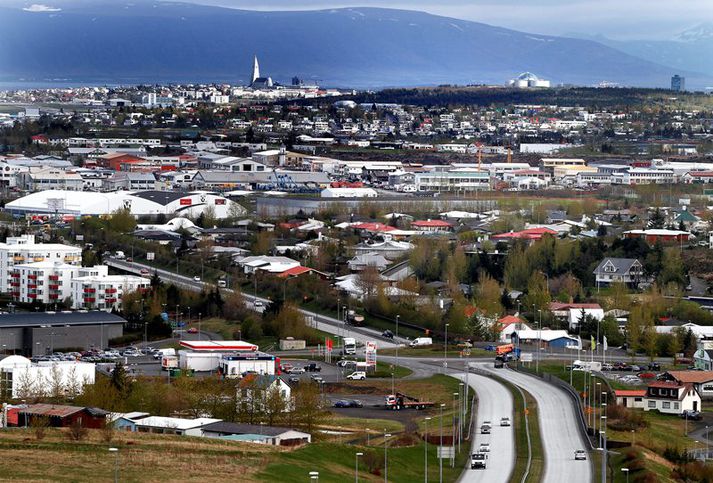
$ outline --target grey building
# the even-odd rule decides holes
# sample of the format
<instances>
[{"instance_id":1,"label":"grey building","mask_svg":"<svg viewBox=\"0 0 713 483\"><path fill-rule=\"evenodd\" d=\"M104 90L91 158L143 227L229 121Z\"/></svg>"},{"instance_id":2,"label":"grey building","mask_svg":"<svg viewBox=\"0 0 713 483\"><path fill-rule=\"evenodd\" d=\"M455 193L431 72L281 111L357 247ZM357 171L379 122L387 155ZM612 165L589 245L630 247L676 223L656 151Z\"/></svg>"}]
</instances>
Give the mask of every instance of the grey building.
<instances>
[{"instance_id":1,"label":"grey building","mask_svg":"<svg viewBox=\"0 0 713 483\"><path fill-rule=\"evenodd\" d=\"M0 314L0 353L19 353L27 356L42 355L65 349L87 349L94 348L101 349L107 347L109 340L123 335L123 325L126 321L120 316L103 311L82 311L68 312L36 312Z\"/></svg>"}]
</instances>

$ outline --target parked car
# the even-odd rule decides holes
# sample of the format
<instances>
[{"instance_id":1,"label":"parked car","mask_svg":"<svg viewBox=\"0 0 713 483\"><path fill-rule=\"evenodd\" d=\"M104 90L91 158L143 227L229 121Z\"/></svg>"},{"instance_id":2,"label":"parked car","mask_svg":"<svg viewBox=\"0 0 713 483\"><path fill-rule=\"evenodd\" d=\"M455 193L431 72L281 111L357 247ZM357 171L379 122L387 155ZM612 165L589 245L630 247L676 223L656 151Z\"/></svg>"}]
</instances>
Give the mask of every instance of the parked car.
<instances>
[{"instance_id":1,"label":"parked car","mask_svg":"<svg viewBox=\"0 0 713 483\"><path fill-rule=\"evenodd\" d=\"M301 380L297 377L293 376L293 377L288 378L288 383L299 383L300 381Z\"/></svg>"},{"instance_id":2,"label":"parked car","mask_svg":"<svg viewBox=\"0 0 713 483\"><path fill-rule=\"evenodd\" d=\"M652 362L648 364L648 369L651 371L660 371L661 369L660 363Z\"/></svg>"},{"instance_id":3,"label":"parked car","mask_svg":"<svg viewBox=\"0 0 713 483\"><path fill-rule=\"evenodd\" d=\"M194 327L192 327L187 330L187 333L191 334L195 334L198 333L198 329Z\"/></svg>"},{"instance_id":4,"label":"parked car","mask_svg":"<svg viewBox=\"0 0 713 483\"><path fill-rule=\"evenodd\" d=\"M320 384L324 383L324 379L321 376L314 374L312 376L311 374L311 379L315 382L319 384Z\"/></svg>"},{"instance_id":5,"label":"parked car","mask_svg":"<svg viewBox=\"0 0 713 483\"><path fill-rule=\"evenodd\" d=\"M300 367L289 367L285 372L289 374L304 374L305 372L304 368Z\"/></svg>"},{"instance_id":6,"label":"parked car","mask_svg":"<svg viewBox=\"0 0 713 483\"><path fill-rule=\"evenodd\" d=\"M603 365L602 363L602 371L612 371L613 369L613 365L608 363L604 363Z\"/></svg>"},{"instance_id":7,"label":"parked car","mask_svg":"<svg viewBox=\"0 0 713 483\"><path fill-rule=\"evenodd\" d=\"M346 376L347 379L354 380L365 380L366 378L366 372L362 371L356 371Z\"/></svg>"},{"instance_id":8,"label":"parked car","mask_svg":"<svg viewBox=\"0 0 713 483\"><path fill-rule=\"evenodd\" d=\"M335 402L334 405L335 408L360 408L363 406L361 402L362 401L355 400L343 399Z\"/></svg>"},{"instance_id":9,"label":"parked car","mask_svg":"<svg viewBox=\"0 0 713 483\"><path fill-rule=\"evenodd\" d=\"M309 363L304 366L305 371L310 372L320 372L321 370L321 366L317 365L316 363L312 362L313 363Z\"/></svg>"},{"instance_id":10,"label":"parked car","mask_svg":"<svg viewBox=\"0 0 713 483\"><path fill-rule=\"evenodd\" d=\"M699 411L687 410L686 410L681 413L681 418L691 420L698 421L702 420L702 416L700 412Z\"/></svg>"},{"instance_id":11,"label":"parked car","mask_svg":"<svg viewBox=\"0 0 713 483\"><path fill-rule=\"evenodd\" d=\"M585 460L587 459L587 455L585 451L581 449L574 451L574 459L577 460Z\"/></svg>"},{"instance_id":12,"label":"parked car","mask_svg":"<svg viewBox=\"0 0 713 483\"><path fill-rule=\"evenodd\" d=\"M510 419L507 417L502 417L500 421L500 426L505 427L509 427L511 424Z\"/></svg>"},{"instance_id":13,"label":"parked car","mask_svg":"<svg viewBox=\"0 0 713 483\"><path fill-rule=\"evenodd\" d=\"M350 360L344 359L337 361L337 366L340 367L346 367L351 365L355 365L355 362Z\"/></svg>"}]
</instances>

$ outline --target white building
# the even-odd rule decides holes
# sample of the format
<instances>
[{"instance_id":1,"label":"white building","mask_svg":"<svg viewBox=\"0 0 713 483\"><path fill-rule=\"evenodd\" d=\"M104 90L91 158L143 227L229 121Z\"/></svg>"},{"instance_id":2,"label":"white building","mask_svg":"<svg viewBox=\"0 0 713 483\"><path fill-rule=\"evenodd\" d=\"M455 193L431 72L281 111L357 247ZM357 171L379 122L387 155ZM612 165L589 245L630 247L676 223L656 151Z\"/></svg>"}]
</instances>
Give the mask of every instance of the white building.
<instances>
[{"instance_id":1,"label":"white building","mask_svg":"<svg viewBox=\"0 0 713 483\"><path fill-rule=\"evenodd\" d=\"M6 392L0 396L28 399L34 397L60 395L76 395L82 392L84 385L95 383L95 364L91 363L72 361L46 362L33 363L25 357L14 355L0 360L0 388L4 388Z\"/></svg>"},{"instance_id":2,"label":"white building","mask_svg":"<svg viewBox=\"0 0 713 483\"><path fill-rule=\"evenodd\" d=\"M551 86L551 82L549 80L539 79L535 74L528 72L524 72L508 82L509 87L524 88L548 88Z\"/></svg>"},{"instance_id":3,"label":"white building","mask_svg":"<svg viewBox=\"0 0 713 483\"><path fill-rule=\"evenodd\" d=\"M378 193L372 188L336 188L330 187L322 190L321 195L322 198L374 198L378 196Z\"/></svg>"},{"instance_id":4,"label":"white building","mask_svg":"<svg viewBox=\"0 0 713 483\"><path fill-rule=\"evenodd\" d=\"M75 278L71 282L71 293L73 304L73 308L78 309L121 310L123 294L140 290L146 290L150 288L150 279L137 276L121 275L108 275L105 269L101 271ZM92 267L96 269L101 267Z\"/></svg>"},{"instance_id":5,"label":"white building","mask_svg":"<svg viewBox=\"0 0 713 483\"><path fill-rule=\"evenodd\" d=\"M701 408L701 397L693 386L693 384L682 384L675 382L658 381L647 386L646 396L644 400L644 411L657 411L668 414L681 414L685 411L699 411Z\"/></svg>"},{"instance_id":6,"label":"white building","mask_svg":"<svg viewBox=\"0 0 713 483\"><path fill-rule=\"evenodd\" d=\"M239 260L238 265L243 268L244 273L254 273L261 270L271 273L277 274L296 267L300 267L300 262L287 257L279 256L250 256Z\"/></svg>"},{"instance_id":7,"label":"white building","mask_svg":"<svg viewBox=\"0 0 713 483\"><path fill-rule=\"evenodd\" d=\"M136 429L139 432L176 435L197 436L202 436L202 426L221 421L220 419L208 418L187 419L157 416L149 416L135 421Z\"/></svg>"},{"instance_id":8,"label":"white building","mask_svg":"<svg viewBox=\"0 0 713 483\"><path fill-rule=\"evenodd\" d=\"M81 248L62 244L46 244L36 243L34 235L24 235L17 237L8 237L5 243L0 243L0 292L8 292L10 275L11 269L16 265L35 262L59 262L77 266L81 264L82 254Z\"/></svg>"},{"instance_id":9,"label":"white building","mask_svg":"<svg viewBox=\"0 0 713 483\"><path fill-rule=\"evenodd\" d=\"M611 177L612 181L612 184L627 185L650 184L655 184L674 183L674 171L665 169L635 168L630 168L629 170L621 172L612 173Z\"/></svg>"},{"instance_id":10,"label":"white building","mask_svg":"<svg viewBox=\"0 0 713 483\"><path fill-rule=\"evenodd\" d=\"M449 171L431 172L415 173L415 184L417 191L423 191L450 192L487 190L490 186L490 177L488 171L481 171L466 169L458 169Z\"/></svg>"},{"instance_id":11,"label":"white building","mask_svg":"<svg viewBox=\"0 0 713 483\"><path fill-rule=\"evenodd\" d=\"M46 304L59 303L71 296L71 282L79 273L82 267L57 261L44 261L15 265L10 272L10 293L14 301L25 303L39 302Z\"/></svg>"}]
</instances>

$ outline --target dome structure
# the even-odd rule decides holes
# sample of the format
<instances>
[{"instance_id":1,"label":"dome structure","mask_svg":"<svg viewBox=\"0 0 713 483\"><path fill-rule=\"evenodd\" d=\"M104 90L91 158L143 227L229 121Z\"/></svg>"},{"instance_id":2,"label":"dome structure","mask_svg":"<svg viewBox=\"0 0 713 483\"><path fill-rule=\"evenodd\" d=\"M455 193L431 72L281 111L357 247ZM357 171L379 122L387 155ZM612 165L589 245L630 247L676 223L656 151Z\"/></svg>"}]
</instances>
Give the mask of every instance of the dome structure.
<instances>
[{"instance_id":1,"label":"dome structure","mask_svg":"<svg viewBox=\"0 0 713 483\"><path fill-rule=\"evenodd\" d=\"M28 367L31 365L31 361L27 358L22 356L16 355L12 355L0 360L0 368Z\"/></svg>"},{"instance_id":2,"label":"dome structure","mask_svg":"<svg viewBox=\"0 0 713 483\"><path fill-rule=\"evenodd\" d=\"M535 87L546 88L550 87L550 81L541 79L533 73L529 72L523 72L513 79L508 82L508 85L512 87L523 88L531 88Z\"/></svg>"}]
</instances>

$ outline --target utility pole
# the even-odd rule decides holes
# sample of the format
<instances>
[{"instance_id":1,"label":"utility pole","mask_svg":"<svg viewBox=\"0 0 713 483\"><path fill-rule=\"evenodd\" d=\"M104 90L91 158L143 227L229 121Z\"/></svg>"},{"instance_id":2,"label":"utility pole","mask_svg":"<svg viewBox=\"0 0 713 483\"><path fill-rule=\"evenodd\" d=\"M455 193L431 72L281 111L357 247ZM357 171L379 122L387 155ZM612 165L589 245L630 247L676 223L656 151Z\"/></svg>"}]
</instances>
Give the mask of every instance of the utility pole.
<instances>
[{"instance_id":1,"label":"utility pole","mask_svg":"<svg viewBox=\"0 0 713 483\"><path fill-rule=\"evenodd\" d=\"M425 435L424 442L425 440L424 459L424 483L428 483L428 421L432 419L431 417L425 417Z\"/></svg>"},{"instance_id":2,"label":"utility pole","mask_svg":"<svg viewBox=\"0 0 713 483\"><path fill-rule=\"evenodd\" d=\"M443 409L446 403L440 403L440 442L438 458L439 458L439 483L443 483L443 451Z\"/></svg>"}]
</instances>

